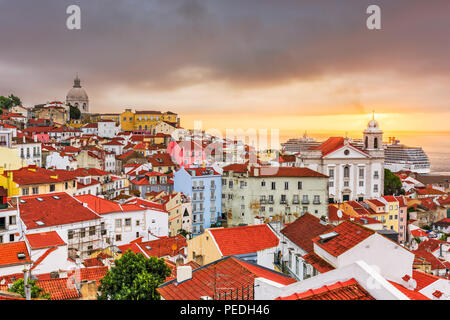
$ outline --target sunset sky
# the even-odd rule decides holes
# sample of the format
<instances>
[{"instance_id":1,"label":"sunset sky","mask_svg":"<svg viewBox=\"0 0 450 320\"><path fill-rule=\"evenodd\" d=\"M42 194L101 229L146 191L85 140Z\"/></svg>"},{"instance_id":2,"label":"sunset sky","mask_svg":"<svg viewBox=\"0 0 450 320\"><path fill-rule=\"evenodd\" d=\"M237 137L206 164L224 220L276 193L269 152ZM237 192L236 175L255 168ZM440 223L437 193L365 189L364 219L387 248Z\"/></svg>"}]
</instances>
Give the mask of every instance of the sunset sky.
<instances>
[{"instance_id":1,"label":"sunset sky","mask_svg":"<svg viewBox=\"0 0 450 320\"><path fill-rule=\"evenodd\" d=\"M17 94L27 106L54 100L63 101L77 71L90 98L91 112L120 112L126 107L142 110L169 110L181 114L183 127L193 127L193 120L202 120L204 128L276 128L287 131L321 130L328 131L361 131L370 119L373 109L384 131L449 131L450 109L450 1L429 1L322 0L318 1L260 0L136 0L108 1L0 0L0 95ZM371 31L366 28L366 9L371 3L381 6L382 30ZM66 28L66 7L77 3L81 8L82 29L74 32Z\"/></svg>"}]
</instances>

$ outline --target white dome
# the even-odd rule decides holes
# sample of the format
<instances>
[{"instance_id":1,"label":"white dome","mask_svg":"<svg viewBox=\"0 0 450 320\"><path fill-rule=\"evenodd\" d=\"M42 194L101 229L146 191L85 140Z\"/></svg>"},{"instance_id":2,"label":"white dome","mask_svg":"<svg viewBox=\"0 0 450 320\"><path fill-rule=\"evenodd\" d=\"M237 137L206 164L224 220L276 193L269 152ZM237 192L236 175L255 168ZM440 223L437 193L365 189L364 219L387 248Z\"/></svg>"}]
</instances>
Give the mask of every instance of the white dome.
<instances>
[{"instance_id":1,"label":"white dome","mask_svg":"<svg viewBox=\"0 0 450 320\"><path fill-rule=\"evenodd\" d=\"M67 102L87 102L88 100L88 96L85 90L81 87L80 80L77 75L74 81L74 86L70 90L68 93L66 98Z\"/></svg>"},{"instance_id":2,"label":"white dome","mask_svg":"<svg viewBox=\"0 0 450 320\"><path fill-rule=\"evenodd\" d=\"M88 96L86 92L83 88L77 88L75 87L71 89L70 90L67 95L67 101L88 101Z\"/></svg>"}]
</instances>

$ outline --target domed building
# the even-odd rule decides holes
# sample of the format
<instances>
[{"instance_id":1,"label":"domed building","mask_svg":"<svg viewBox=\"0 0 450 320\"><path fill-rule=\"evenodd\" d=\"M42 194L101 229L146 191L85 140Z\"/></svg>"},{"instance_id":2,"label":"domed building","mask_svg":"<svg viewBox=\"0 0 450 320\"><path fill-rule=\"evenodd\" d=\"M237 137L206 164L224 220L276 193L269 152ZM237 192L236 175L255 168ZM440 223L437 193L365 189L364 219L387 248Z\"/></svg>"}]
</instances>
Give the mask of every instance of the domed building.
<instances>
[{"instance_id":1,"label":"domed building","mask_svg":"<svg viewBox=\"0 0 450 320\"><path fill-rule=\"evenodd\" d=\"M89 99L87 94L83 87L82 89L80 78L79 80L78 74L74 80L74 83L73 88L71 88L67 95L66 100L66 104L78 107L78 108L82 114L85 113L89 113Z\"/></svg>"}]
</instances>

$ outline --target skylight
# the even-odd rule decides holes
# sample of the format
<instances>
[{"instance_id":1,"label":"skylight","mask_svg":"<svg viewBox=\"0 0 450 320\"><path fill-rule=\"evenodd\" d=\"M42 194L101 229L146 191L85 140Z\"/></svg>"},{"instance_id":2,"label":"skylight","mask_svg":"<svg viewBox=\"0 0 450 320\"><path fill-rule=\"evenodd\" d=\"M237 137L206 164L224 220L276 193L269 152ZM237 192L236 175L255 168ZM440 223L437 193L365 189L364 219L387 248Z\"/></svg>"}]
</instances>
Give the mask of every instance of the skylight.
<instances>
[{"instance_id":1,"label":"skylight","mask_svg":"<svg viewBox=\"0 0 450 320\"><path fill-rule=\"evenodd\" d=\"M319 236L321 240L328 240L335 237L339 235L338 233L333 231L333 232L328 233L324 234L323 234Z\"/></svg>"},{"instance_id":2,"label":"skylight","mask_svg":"<svg viewBox=\"0 0 450 320\"><path fill-rule=\"evenodd\" d=\"M36 224L40 226L45 225L45 223L41 221L36 221Z\"/></svg>"},{"instance_id":3,"label":"skylight","mask_svg":"<svg viewBox=\"0 0 450 320\"><path fill-rule=\"evenodd\" d=\"M38 197L37 199L36 197L37 200L41 202L44 201L43 199Z\"/></svg>"}]
</instances>

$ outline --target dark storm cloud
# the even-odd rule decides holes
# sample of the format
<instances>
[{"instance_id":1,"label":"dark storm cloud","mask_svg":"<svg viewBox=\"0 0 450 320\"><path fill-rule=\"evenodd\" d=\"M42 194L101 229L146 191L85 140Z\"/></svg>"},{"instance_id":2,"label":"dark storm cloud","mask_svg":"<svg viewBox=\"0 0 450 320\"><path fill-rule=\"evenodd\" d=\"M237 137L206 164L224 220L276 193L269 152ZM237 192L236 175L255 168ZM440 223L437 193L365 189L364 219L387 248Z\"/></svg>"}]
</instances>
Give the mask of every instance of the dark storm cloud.
<instances>
[{"instance_id":1,"label":"dark storm cloud","mask_svg":"<svg viewBox=\"0 0 450 320\"><path fill-rule=\"evenodd\" d=\"M66 1L44 0L35 1L15 0L0 1L0 95L16 90L34 99L51 99L66 91L75 72L79 72L83 79L89 79L89 90L99 96L109 88L117 86L152 91L170 90L198 83L219 81L236 88L257 88L281 85L294 81L309 81L332 75L364 72L368 74L387 71L408 77L425 77L446 76L450 72L448 31L450 26L450 1L428 1L322 0L318 1L230 0L161 0L157 1L141 0L92 0ZM70 31L65 28L66 9L69 4L80 4L82 12L82 31ZM379 4L382 9L382 31L370 31L365 27L366 9L369 4ZM362 107L356 96L353 108L359 111ZM201 70L194 75L183 73L184 70Z\"/></svg>"}]
</instances>

